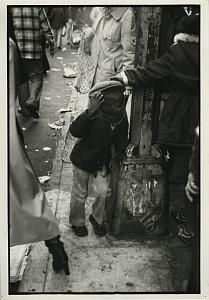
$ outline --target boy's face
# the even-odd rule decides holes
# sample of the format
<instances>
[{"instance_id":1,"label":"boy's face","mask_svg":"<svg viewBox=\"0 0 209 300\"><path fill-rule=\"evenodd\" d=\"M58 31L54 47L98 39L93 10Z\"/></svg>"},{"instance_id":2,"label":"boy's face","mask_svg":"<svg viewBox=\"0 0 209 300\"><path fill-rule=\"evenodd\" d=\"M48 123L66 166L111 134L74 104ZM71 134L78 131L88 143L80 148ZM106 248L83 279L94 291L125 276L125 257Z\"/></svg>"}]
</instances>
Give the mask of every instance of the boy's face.
<instances>
[{"instance_id":1,"label":"boy's face","mask_svg":"<svg viewBox=\"0 0 209 300\"><path fill-rule=\"evenodd\" d=\"M125 99L124 94L123 96L123 91L114 89L114 92L105 92L107 91L102 92L104 100L104 102L102 105L102 111L112 116L117 118L118 117L120 118L124 111L126 106Z\"/></svg>"}]
</instances>

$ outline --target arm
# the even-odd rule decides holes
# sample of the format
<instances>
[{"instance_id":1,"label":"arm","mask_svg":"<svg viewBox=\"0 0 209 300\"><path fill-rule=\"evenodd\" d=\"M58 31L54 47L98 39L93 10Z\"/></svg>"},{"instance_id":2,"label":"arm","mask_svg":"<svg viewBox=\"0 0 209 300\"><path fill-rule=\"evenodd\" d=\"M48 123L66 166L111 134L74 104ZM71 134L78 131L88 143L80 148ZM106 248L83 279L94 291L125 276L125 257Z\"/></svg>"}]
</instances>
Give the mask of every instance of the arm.
<instances>
[{"instance_id":1,"label":"arm","mask_svg":"<svg viewBox=\"0 0 209 300\"><path fill-rule=\"evenodd\" d=\"M39 12L41 28L44 36L47 41L52 45L54 44L54 39L52 29L51 27L48 19L44 9L43 8L39 8Z\"/></svg>"},{"instance_id":2,"label":"arm","mask_svg":"<svg viewBox=\"0 0 209 300\"><path fill-rule=\"evenodd\" d=\"M121 34L122 56L122 60L124 70L128 67L134 67L135 56L136 44L136 29L135 16L132 10L129 9L127 14L123 20L122 19Z\"/></svg>"},{"instance_id":3,"label":"arm","mask_svg":"<svg viewBox=\"0 0 209 300\"><path fill-rule=\"evenodd\" d=\"M72 135L77 138L83 138L87 136L90 131L90 130L92 123L92 119L88 116L88 112L87 110L81 114L74 120L70 126L69 130Z\"/></svg>"},{"instance_id":4,"label":"arm","mask_svg":"<svg viewBox=\"0 0 209 300\"><path fill-rule=\"evenodd\" d=\"M125 70L124 72L127 77L129 85L135 87L140 83L146 86L146 85L150 85L154 86L157 83L164 79L169 77L170 76L172 71L171 72L172 66L176 64L175 63L174 57L172 52L175 51L175 46L177 45L174 45L170 47L170 48L164 55L157 59L150 62L147 66L143 67L139 67Z\"/></svg>"}]
</instances>

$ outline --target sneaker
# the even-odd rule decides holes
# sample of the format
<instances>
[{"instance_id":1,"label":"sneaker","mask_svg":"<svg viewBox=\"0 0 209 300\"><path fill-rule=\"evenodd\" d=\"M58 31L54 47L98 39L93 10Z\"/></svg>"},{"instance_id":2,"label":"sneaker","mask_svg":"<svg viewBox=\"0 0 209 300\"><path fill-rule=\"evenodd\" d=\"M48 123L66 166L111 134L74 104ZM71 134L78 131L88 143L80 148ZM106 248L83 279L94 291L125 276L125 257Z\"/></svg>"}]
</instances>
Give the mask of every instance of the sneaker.
<instances>
[{"instance_id":1,"label":"sneaker","mask_svg":"<svg viewBox=\"0 0 209 300\"><path fill-rule=\"evenodd\" d=\"M38 119L39 118L39 114L37 110L34 106L30 104L26 104L26 106L28 110L33 118Z\"/></svg>"},{"instance_id":2,"label":"sneaker","mask_svg":"<svg viewBox=\"0 0 209 300\"><path fill-rule=\"evenodd\" d=\"M100 236L104 236L107 232L106 228L103 222L101 225L97 223L97 222L92 215L90 215L89 220L92 224L93 225L93 229L96 235Z\"/></svg>"},{"instance_id":3,"label":"sneaker","mask_svg":"<svg viewBox=\"0 0 209 300\"><path fill-rule=\"evenodd\" d=\"M88 235L88 231L85 225L83 226L72 226L72 228L75 234L80 237L83 237Z\"/></svg>"},{"instance_id":4,"label":"sneaker","mask_svg":"<svg viewBox=\"0 0 209 300\"><path fill-rule=\"evenodd\" d=\"M26 109L28 108L18 108L18 113L26 117L32 117L32 116L28 110Z\"/></svg>"}]
</instances>

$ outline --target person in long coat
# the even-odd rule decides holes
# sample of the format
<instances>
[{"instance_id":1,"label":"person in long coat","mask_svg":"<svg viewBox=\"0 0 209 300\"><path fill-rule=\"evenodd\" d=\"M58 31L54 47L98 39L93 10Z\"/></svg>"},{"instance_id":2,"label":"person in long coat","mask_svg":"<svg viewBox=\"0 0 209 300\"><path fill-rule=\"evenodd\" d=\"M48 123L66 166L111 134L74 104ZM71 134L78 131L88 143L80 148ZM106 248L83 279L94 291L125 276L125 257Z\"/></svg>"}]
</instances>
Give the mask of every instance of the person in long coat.
<instances>
[{"instance_id":1,"label":"person in long coat","mask_svg":"<svg viewBox=\"0 0 209 300\"><path fill-rule=\"evenodd\" d=\"M200 92L199 83L199 32L200 28L199 21L199 15L192 15L184 18L179 21L177 29L179 33L174 38L174 44L159 58L150 62L147 66L126 70L117 75L112 77L113 80L117 80L136 88L151 87L162 85L169 93L169 97L164 106L159 125L158 140L158 144L169 152L169 210L172 227L172 231L179 231L178 224L184 224L184 229L181 233L184 239L188 241L192 239L192 222L189 222L191 210L186 200L184 188L187 181L189 163L192 151L192 146L194 142L194 136L195 128L199 122L199 96Z\"/></svg>"},{"instance_id":2,"label":"person in long coat","mask_svg":"<svg viewBox=\"0 0 209 300\"><path fill-rule=\"evenodd\" d=\"M42 241L45 241L45 243L53 257L52 267L56 271L63 269L67 275L69 274L68 263L68 258L63 246L63 244L60 240L60 232L55 218L47 202L45 194L41 186L26 152L23 142L23 136L20 136L17 125L15 110L15 105L20 78L17 47L14 41L10 37L9 42L9 215L10 243L10 247L17 245Z\"/></svg>"}]
</instances>

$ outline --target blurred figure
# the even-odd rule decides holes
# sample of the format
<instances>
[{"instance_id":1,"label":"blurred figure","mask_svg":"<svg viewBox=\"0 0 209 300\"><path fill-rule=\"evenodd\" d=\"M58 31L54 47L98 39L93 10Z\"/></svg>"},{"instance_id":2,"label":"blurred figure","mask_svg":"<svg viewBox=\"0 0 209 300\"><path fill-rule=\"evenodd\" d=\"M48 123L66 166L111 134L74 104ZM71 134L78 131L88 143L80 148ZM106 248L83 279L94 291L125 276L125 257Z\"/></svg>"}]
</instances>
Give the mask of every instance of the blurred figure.
<instances>
[{"instance_id":1,"label":"blurred figure","mask_svg":"<svg viewBox=\"0 0 209 300\"><path fill-rule=\"evenodd\" d=\"M199 189L200 185L200 154L199 150L200 146L199 139L199 127L197 127L196 132L196 136L193 148L192 156L191 158L188 179L187 184L185 190L188 200L193 207L194 219L194 235L192 253L192 264L187 291L190 293L200 293L200 193Z\"/></svg>"},{"instance_id":2,"label":"blurred figure","mask_svg":"<svg viewBox=\"0 0 209 300\"><path fill-rule=\"evenodd\" d=\"M62 41L62 35L63 25L64 27L66 23L66 19L63 8L59 7L56 7L51 10L49 18L50 23L53 30L55 41L55 42L57 49L61 49Z\"/></svg>"},{"instance_id":3,"label":"blurred figure","mask_svg":"<svg viewBox=\"0 0 209 300\"><path fill-rule=\"evenodd\" d=\"M13 40L10 37L9 42L9 117L9 130L10 145L9 162L9 180L10 188L9 192L10 208L10 215L9 219L10 223L10 246L41 241L45 241L45 243L53 257L52 266L55 271L58 271L64 269L66 275L69 275L68 258L64 248L63 244L60 240L60 232L54 216L48 204L44 193L25 150L23 142L23 135L20 136L20 130L17 126L15 111L15 104L20 81L19 65L17 48Z\"/></svg>"},{"instance_id":4,"label":"blurred figure","mask_svg":"<svg viewBox=\"0 0 209 300\"><path fill-rule=\"evenodd\" d=\"M66 7L65 12L66 28L66 40L68 45L71 45L72 41L72 35L73 25L74 21L73 23L72 12L72 8L70 7Z\"/></svg>"},{"instance_id":5,"label":"blurred figure","mask_svg":"<svg viewBox=\"0 0 209 300\"><path fill-rule=\"evenodd\" d=\"M22 92L20 86L20 104L21 108L18 112L28 117L39 118L40 101L43 85L43 59L42 38L45 38L50 47L50 54L54 56L54 43L53 34L49 22L45 13L44 9L37 6L31 6L27 7L23 6L13 7L12 6L11 11L14 28L14 32L20 52L21 56L21 68L23 68L27 78L27 83L22 87L28 89L27 94L23 89ZM21 97L21 93L25 95L23 101Z\"/></svg>"}]
</instances>

